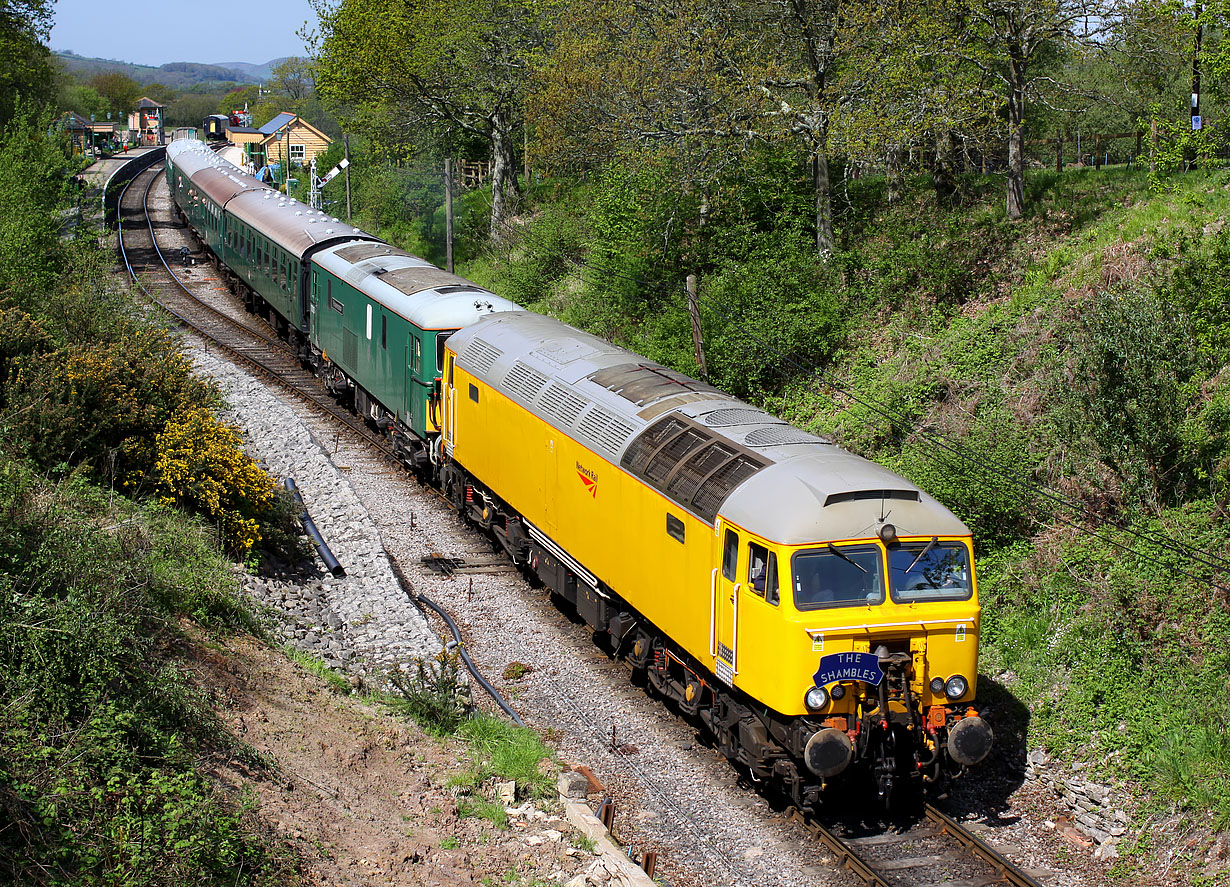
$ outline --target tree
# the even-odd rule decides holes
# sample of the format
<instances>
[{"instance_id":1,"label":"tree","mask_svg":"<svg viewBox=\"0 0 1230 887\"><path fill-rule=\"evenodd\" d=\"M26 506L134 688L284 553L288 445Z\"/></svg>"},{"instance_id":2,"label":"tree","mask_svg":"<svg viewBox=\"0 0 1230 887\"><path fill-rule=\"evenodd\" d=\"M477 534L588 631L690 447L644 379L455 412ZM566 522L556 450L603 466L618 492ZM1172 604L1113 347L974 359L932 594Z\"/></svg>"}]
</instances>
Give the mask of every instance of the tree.
<instances>
[{"instance_id":1,"label":"tree","mask_svg":"<svg viewBox=\"0 0 1230 887\"><path fill-rule=\"evenodd\" d=\"M549 43L554 2L519 0L345 0L333 7L325 0L312 0L320 31L309 36L316 60L314 70L318 91L348 127L358 118L378 122L387 134L408 144L437 140L449 151L466 135L480 137L489 148L492 165L491 239L500 240L510 212L510 199L517 189L514 154L528 71Z\"/></svg>"},{"instance_id":2,"label":"tree","mask_svg":"<svg viewBox=\"0 0 1230 887\"><path fill-rule=\"evenodd\" d=\"M53 0L3 0L0 4L0 127L8 125L23 104L43 105L53 99L55 75L50 52L45 44L50 32Z\"/></svg>"},{"instance_id":3,"label":"tree","mask_svg":"<svg viewBox=\"0 0 1230 887\"><path fill-rule=\"evenodd\" d=\"M851 32L842 25L839 0L767 0L751 5L709 0L588 0L577 5L560 33L560 48L542 74L533 119L548 152L585 143L592 122L599 124L598 144L622 144L626 147L699 151L708 159L737 157L744 146L754 142L796 141L811 161L816 247L825 256L834 249L829 165L831 120L843 103L838 72L851 43Z\"/></svg>"},{"instance_id":4,"label":"tree","mask_svg":"<svg viewBox=\"0 0 1230 887\"><path fill-rule=\"evenodd\" d=\"M1008 218L1019 219L1024 211L1025 136L1029 103L1061 90L1071 94L1073 87L1056 79L1057 68L1049 63L1078 46L1098 50L1122 14L1115 0L954 0L948 15L964 57L1000 86L1007 117L1007 185L1006 206Z\"/></svg>"},{"instance_id":5,"label":"tree","mask_svg":"<svg viewBox=\"0 0 1230 887\"><path fill-rule=\"evenodd\" d=\"M314 92L314 82L312 74L311 64L306 58L292 57L277 65L272 70L272 75L266 86L267 90L286 97L293 104L297 106L308 98Z\"/></svg>"},{"instance_id":6,"label":"tree","mask_svg":"<svg viewBox=\"0 0 1230 887\"><path fill-rule=\"evenodd\" d=\"M118 71L108 71L94 75L88 84L107 101L109 110L118 119L122 119L135 110L137 101L141 95L141 86L130 77Z\"/></svg>"}]
</instances>

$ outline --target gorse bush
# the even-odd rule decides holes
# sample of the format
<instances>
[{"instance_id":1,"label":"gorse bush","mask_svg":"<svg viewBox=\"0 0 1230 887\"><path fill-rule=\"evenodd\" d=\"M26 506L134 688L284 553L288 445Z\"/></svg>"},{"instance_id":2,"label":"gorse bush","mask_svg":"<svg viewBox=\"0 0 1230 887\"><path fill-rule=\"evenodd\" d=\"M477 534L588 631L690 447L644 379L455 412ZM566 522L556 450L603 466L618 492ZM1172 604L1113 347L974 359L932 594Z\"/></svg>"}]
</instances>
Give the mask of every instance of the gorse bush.
<instances>
[{"instance_id":1,"label":"gorse bush","mask_svg":"<svg viewBox=\"0 0 1230 887\"><path fill-rule=\"evenodd\" d=\"M269 512L273 503L275 486L272 478L243 452L241 434L236 427L220 422L208 409L192 408L171 417L156 439L157 458L153 469L159 501L185 507L216 522L225 545L235 555L242 557L261 539L259 519Z\"/></svg>"}]
</instances>

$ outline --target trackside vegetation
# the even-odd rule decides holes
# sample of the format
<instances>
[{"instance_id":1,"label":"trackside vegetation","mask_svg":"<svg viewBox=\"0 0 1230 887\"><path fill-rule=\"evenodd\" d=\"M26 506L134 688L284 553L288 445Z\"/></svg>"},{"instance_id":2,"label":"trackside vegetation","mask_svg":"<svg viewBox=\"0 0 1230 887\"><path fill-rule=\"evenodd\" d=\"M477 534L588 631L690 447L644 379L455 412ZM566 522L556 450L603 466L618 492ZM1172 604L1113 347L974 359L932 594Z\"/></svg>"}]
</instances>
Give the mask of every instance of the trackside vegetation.
<instances>
[{"instance_id":1,"label":"trackside vegetation","mask_svg":"<svg viewBox=\"0 0 1230 887\"><path fill-rule=\"evenodd\" d=\"M297 546L270 478L243 453L239 433L218 419L218 392L195 377L176 340L115 280L112 254L99 248L97 232L66 226L75 196L64 187L75 168L47 119L27 109L8 125L0 145L0 322L0 818L0 882L37 885L294 884L297 862L259 822L246 798L223 795L204 772L211 755L263 767L260 757L225 732L187 666L183 619L212 632L260 632L238 595L233 563L277 542L287 557Z\"/></svg>"}]
</instances>

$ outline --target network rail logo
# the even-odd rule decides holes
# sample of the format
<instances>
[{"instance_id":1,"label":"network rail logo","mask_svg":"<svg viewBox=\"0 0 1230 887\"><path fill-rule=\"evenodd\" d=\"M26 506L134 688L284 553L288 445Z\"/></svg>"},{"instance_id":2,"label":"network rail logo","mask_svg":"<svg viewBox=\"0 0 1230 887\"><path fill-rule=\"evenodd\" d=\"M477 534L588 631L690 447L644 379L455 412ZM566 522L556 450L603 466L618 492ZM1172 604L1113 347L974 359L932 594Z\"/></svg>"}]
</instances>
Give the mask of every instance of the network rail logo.
<instances>
[{"instance_id":1,"label":"network rail logo","mask_svg":"<svg viewBox=\"0 0 1230 887\"><path fill-rule=\"evenodd\" d=\"M584 486L594 499L596 499L598 490L598 479L596 473L589 469L584 467L580 462L576 462L577 473Z\"/></svg>"}]
</instances>

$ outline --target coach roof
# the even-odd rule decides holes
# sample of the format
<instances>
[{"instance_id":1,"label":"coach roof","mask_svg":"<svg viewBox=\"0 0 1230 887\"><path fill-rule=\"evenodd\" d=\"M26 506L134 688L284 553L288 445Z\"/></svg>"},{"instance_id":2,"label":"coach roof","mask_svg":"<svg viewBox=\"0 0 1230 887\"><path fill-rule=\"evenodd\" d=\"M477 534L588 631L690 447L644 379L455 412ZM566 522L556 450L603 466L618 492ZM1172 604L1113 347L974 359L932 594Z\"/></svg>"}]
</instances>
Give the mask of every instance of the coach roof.
<instances>
[{"instance_id":1,"label":"coach roof","mask_svg":"<svg viewBox=\"0 0 1230 887\"><path fill-rule=\"evenodd\" d=\"M438 268L425 260L383 242L339 244L317 253L313 260L323 268L422 329L451 330L466 326L491 313L521 310L519 306L459 276Z\"/></svg>"}]
</instances>

